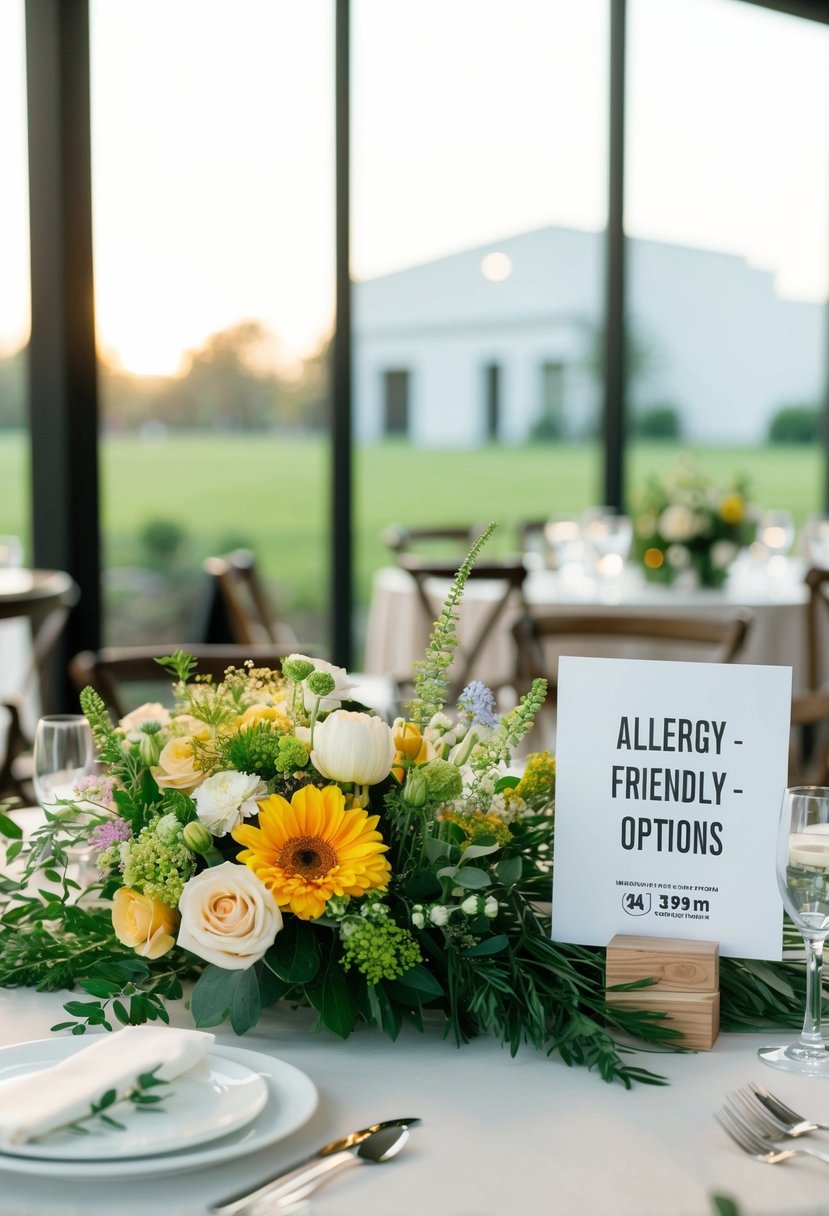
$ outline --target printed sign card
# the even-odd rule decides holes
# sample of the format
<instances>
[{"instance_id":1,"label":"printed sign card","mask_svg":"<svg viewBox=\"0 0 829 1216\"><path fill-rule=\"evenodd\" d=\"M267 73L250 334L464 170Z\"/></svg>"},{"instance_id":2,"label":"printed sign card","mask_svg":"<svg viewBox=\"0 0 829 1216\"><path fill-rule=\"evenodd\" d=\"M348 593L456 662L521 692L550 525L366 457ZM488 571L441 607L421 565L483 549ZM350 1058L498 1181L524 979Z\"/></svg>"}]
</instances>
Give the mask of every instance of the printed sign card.
<instances>
[{"instance_id":1,"label":"printed sign card","mask_svg":"<svg viewBox=\"0 0 829 1216\"><path fill-rule=\"evenodd\" d=\"M783 792L786 788L791 694L790 668L564 657L559 662L556 745L556 815L553 903L553 939L604 947L617 932L719 941L721 955L767 959L781 958L782 905L775 876L776 835Z\"/></svg>"}]
</instances>

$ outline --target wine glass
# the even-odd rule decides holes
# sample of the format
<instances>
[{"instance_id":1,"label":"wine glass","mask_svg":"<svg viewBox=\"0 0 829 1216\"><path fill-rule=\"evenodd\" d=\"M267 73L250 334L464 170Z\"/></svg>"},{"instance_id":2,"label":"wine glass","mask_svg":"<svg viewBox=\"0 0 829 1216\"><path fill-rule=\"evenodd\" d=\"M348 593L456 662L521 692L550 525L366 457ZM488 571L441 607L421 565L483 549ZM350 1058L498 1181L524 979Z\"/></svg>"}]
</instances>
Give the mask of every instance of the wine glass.
<instances>
[{"instance_id":1,"label":"wine glass","mask_svg":"<svg viewBox=\"0 0 829 1216\"><path fill-rule=\"evenodd\" d=\"M788 553L794 542L796 530L793 515L787 510L773 510L764 512L757 526L757 539L770 558L783 556Z\"/></svg>"},{"instance_id":2,"label":"wine glass","mask_svg":"<svg viewBox=\"0 0 829 1216\"><path fill-rule=\"evenodd\" d=\"M598 569L601 574L613 576L620 574L629 555L633 536L632 523L628 516L614 513L608 508L600 508L593 512L585 512L584 531L585 539L596 555Z\"/></svg>"},{"instance_id":3,"label":"wine glass","mask_svg":"<svg viewBox=\"0 0 829 1216\"><path fill-rule=\"evenodd\" d=\"M807 962L807 991L804 1024L799 1040L787 1047L763 1048L758 1052L759 1058L772 1067L803 1075L829 1077L829 1055L821 1033L822 989L821 976L824 941L829 934L829 788L801 786L787 789L783 796L777 846L777 879L786 910L804 938Z\"/></svg>"},{"instance_id":4,"label":"wine glass","mask_svg":"<svg viewBox=\"0 0 829 1216\"><path fill-rule=\"evenodd\" d=\"M73 799L76 784L81 777L92 774L96 767L95 745L89 723L83 715L58 714L41 717L37 724L33 752L34 769L33 784L38 803L45 809L62 799Z\"/></svg>"}]
</instances>

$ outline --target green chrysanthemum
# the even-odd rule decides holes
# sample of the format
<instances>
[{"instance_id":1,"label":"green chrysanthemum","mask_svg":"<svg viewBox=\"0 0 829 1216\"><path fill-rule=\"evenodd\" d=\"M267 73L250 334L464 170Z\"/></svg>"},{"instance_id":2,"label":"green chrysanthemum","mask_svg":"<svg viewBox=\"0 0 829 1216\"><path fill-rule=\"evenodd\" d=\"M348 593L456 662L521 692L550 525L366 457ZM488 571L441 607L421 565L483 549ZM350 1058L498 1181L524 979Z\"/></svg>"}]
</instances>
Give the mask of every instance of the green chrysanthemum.
<instances>
[{"instance_id":1,"label":"green chrysanthemum","mask_svg":"<svg viewBox=\"0 0 829 1216\"><path fill-rule=\"evenodd\" d=\"M343 942L345 970L355 966L365 977L370 984L377 984L381 979L394 980L403 975L421 961L422 956L419 947L409 932L388 918L377 920L363 920L353 926Z\"/></svg>"},{"instance_id":2,"label":"green chrysanthemum","mask_svg":"<svg viewBox=\"0 0 829 1216\"><path fill-rule=\"evenodd\" d=\"M195 871L195 857L180 841L166 842L155 833L157 824L153 823L142 830L138 837L123 845L124 862L123 873L125 886L144 893L172 907L177 907L185 883Z\"/></svg>"}]
</instances>

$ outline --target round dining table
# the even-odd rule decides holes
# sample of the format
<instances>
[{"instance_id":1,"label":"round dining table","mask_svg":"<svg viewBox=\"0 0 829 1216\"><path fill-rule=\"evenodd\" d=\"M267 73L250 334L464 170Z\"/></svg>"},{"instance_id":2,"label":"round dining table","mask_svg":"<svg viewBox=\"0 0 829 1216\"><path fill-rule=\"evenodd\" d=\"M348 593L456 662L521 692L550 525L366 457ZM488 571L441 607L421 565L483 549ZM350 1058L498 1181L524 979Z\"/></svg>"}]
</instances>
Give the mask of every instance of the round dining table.
<instances>
[{"instance_id":1,"label":"round dining table","mask_svg":"<svg viewBox=\"0 0 829 1216\"><path fill-rule=\"evenodd\" d=\"M650 583L636 567L628 566L617 577L602 577L578 567L559 571L530 568L523 590L530 611L572 615L580 609L598 614L633 613L647 615L721 617L740 609L750 609L753 619L739 662L792 666L794 691L806 688L806 627L809 593L805 582L806 564L799 558L774 558L772 563L747 556L734 564L723 588L715 589ZM411 679L413 663L423 656L430 629L411 576L400 567L383 567L374 574L366 635L364 668L367 673L382 673L402 681ZM503 613L481 652L473 674L477 679L498 684L514 670L515 657L510 628L519 614L514 603ZM481 580L467 583L460 609L458 627L461 646L471 638L499 592L497 583ZM438 579L428 582L428 594L436 617L450 584Z\"/></svg>"},{"instance_id":2,"label":"round dining table","mask_svg":"<svg viewBox=\"0 0 829 1216\"><path fill-rule=\"evenodd\" d=\"M591 1216L711 1216L713 1195L727 1195L740 1202L740 1216L829 1213L829 1165L803 1157L786 1166L770 1167L748 1157L730 1141L713 1117L725 1094L753 1079L764 1083L791 1105L817 1119L829 1119L829 1082L774 1073L756 1060L756 1047L792 1036L721 1034L710 1053L633 1054L631 1061L667 1077L667 1086L607 1084L594 1073L524 1047L514 1058L492 1038L480 1038L458 1048L435 1024L422 1035L407 1027L394 1044L374 1030L360 1030L346 1041L313 1029L314 1016L305 1010L268 1009L255 1031L239 1040L222 1028L217 1033L218 1044L239 1046L282 1059L303 1071L319 1091L316 1111L300 1129L266 1149L216 1165L155 1177L149 1161L144 1176L80 1180L61 1176L41 1177L11 1172L0 1154L0 1215L5 1216L149 1216L205 1216L211 1204L255 1185L345 1133L387 1119L419 1117L402 1152L387 1164L356 1168L331 1181L302 1210L324 1216L505 1216L545 1212ZM66 1018L61 1006L70 994L0 989L0 1049L50 1036L50 1026ZM171 1007L174 1026L191 1025L183 1003Z\"/></svg>"}]
</instances>

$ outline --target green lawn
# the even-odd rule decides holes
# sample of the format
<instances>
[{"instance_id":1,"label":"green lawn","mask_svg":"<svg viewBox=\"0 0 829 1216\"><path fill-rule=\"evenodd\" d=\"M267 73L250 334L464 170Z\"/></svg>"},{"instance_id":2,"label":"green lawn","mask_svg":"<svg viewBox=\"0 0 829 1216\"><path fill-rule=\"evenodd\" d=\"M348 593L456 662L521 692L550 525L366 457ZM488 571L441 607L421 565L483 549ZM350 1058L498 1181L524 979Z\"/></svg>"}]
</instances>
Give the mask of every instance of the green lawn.
<instances>
[{"instance_id":1,"label":"green lawn","mask_svg":"<svg viewBox=\"0 0 829 1216\"><path fill-rule=\"evenodd\" d=\"M311 613L325 604L328 572L327 546L329 462L326 442L322 439L249 436L174 437L158 443L131 437L105 439L102 446L103 505L107 564L114 566L148 565L152 560L139 537L149 521L173 520L185 529L185 540L174 562L181 575L197 570L205 555L242 543L254 549L286 606ZM513 549L514 525L520 520L579 510L601 498L600 448L595 444L509 448L491 446L464 452L419 450L397 441L358 450L355 471L358 598L367 603L372 571L388 560L380 535L393 522L416 524L496 519L501 524L491 552ZM740 471L750 477L754 500L768 507L789 507L799 522L821 507L823 464L816 448L762 448L702 451L700 461L716 478L725 479ZM28 447L21 435L0 436L0 532L27 533ZM634 445L629 454L628 485L633 489L647 473L671 468L677 448L653 443Z\"/></svg>"}]
</instances>

